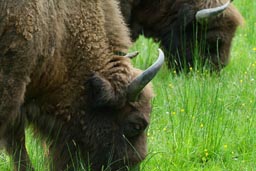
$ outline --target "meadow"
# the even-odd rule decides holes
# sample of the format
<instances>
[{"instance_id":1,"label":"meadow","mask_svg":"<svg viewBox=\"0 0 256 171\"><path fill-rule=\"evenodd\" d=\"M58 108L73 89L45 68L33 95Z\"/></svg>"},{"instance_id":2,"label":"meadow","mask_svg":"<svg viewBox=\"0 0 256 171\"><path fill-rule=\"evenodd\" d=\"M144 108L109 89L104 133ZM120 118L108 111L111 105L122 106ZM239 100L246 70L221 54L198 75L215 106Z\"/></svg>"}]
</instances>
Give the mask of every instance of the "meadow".
<instances>
[{"instance_id":1,"label":"meadow","mask_svg":"<svg viewBox=\"0 0 256 171\"><path fill-rule=\"evenodd\" d=\"M189 73L182 73L178 74L164 66L153 81L155 97L152 101L153 109L151 116L151 123L148 129L148 156L141 165L141 171L252 171L256 171L256 14L256 0L233 1L237 7L245 18L244 26L240 27L237 32L233 43L230 64L219 73L210 73L206 70L200 71L196 68L190 68ZM141 37L134 45L130 51L138 50L141 54L132 61L137 68L146 69L157 57L158 53L157 51L158 45L151 40ZM40 141L31 136L31 131L27 129L27 147L33 164L38 171L45 171L47 164ZM0 153L0 171L5 171L12 170L11 159L3 152Z\"/></svg>"}]
</instances>

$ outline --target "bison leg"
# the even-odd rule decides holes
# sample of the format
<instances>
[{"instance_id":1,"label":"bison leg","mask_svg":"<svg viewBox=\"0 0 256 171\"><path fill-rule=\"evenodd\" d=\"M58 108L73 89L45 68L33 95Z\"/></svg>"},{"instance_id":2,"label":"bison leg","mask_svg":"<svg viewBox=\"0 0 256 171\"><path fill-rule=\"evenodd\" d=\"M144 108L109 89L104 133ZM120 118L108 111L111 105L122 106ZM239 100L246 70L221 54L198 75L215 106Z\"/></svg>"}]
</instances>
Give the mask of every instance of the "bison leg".
<instances>
[{"instance_id":1,"label":"bison leg","mask_svg":"<svg viewBox=\"0 0 256 171\"><path fill-rule=\"evenodd\" d=\"M61 140L55 141L53 140L52 144L50 147L50 155L52 158L52 163L51 170L55 171L59 171L63 170L68 171L73 171L77 170L79 163L79 156L77 152L78 150L75 145L74 142L60 141Z\"/></svg>"},{"instance_id":2,"label":"bison leg","mask_svg":"<svg viewBox=\"0 0 256 171\"><path fill-rule=\"evenodd\" d=\"M16 171L17 170L22 171L33 170L32 165L29 158L25 145L25 120L23 116L19 115L19 116L12 125L7 127L5 135L5 139L7 143L6 146L7 151L12 157L15 164L14 166Z\"/></svg>"},{"instance_id":3,"label":"bison leg","mask_svg":"<svg viewBox=\"0 0 256 171\"><path fill-rule=\"evenodd\" d=\"M22 117L20 113L20 108L23 103L25 94L26 87L29 81L29 77L23 75L23 72L16 67L22 67L17 64L12 62L4 57L0 56L0 138L5 140L7 143L6 147L8 152L12 156L15 163L15 167L17 170L24 171L28 168L28 165L31 165L26 151L25 144L24 121L19 117ZM16 69L19 71L14 71Z\"/></svg>"},{"instance_id":4,"label":"bison leg","mask_svg":"<svg viewBox=\"0 0 256 171\"><path fill-rule=\"evenodd\" d=\"M6 147L8 153L12 156L15 163L15 170L25 171L31 165L25 146L25 130L24 126L25 122L21 117L22 117L20 113L20 108L23 102L25 93L26 87L29 81L28 77L25 77L13 71L18 68L11 68L16 65L8 62L11 62L7 60L5 61L0 55L0 138L7 142Z\"/></svg>"},{"instance_id":5,"label":"bison leg","mask_svg":"<svg viewBox=\"0 0 256 171\"><path fill-rule=\"evenodd\" d=\"M1 22L0 27L0 36L1 34L0 43L0 138L4 134L7 124L15 120L22 104L23 104L26 88L26 87L30 81L30 76L33 68L35 64L35 59L37 56L36 44L32 40L28 41L22 36L16 32L16 28L10 23L10 27L3 31L2 25L9 25L8 23ZM5 21L5 18L2 19Z\"/></svg>"},{"instance_id":6,"label":"bison leg","mask_svg":"<svg viewBox=\"0 0 256 171\"><path fill-rule=\"evenodd\" d=\"M21 81L17 81L11 77L7 78L1 77L1 69L0 72L0 137L4 134L7 124L12 121L16 119L18 112L19 114L20 107L23 102L23 99L25 92L26 83Z\"/></svg>"}]
</instances>

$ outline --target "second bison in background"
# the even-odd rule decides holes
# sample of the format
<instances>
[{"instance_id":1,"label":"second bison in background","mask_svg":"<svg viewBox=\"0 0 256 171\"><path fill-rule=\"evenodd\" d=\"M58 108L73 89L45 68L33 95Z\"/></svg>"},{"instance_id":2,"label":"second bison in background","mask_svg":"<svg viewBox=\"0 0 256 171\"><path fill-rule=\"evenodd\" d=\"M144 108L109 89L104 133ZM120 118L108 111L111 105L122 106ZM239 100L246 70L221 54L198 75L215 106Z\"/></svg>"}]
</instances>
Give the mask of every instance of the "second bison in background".
<instances>
[{"instance_id":1,"label":"second bison in background","mask_svg":"<svg viewBox=\"0 0 256 171\"><path fill-rule=\"evenodd\" d=\"M243 23L243 18L236 8L226 0L165 0L161 1L149 0L119 0L122 12L126 22L131 30L133 40L137 39L140 34L143 34L147 37L151 37L160 42L161 45L169 55L167 58L168 66L173 69L180 70L195 66L196 61L201 63L203 65L207 63L210 64L210 69L219 70L228 64L232 40L235 34L237 27Z\"/></svg>"}]
</instances>

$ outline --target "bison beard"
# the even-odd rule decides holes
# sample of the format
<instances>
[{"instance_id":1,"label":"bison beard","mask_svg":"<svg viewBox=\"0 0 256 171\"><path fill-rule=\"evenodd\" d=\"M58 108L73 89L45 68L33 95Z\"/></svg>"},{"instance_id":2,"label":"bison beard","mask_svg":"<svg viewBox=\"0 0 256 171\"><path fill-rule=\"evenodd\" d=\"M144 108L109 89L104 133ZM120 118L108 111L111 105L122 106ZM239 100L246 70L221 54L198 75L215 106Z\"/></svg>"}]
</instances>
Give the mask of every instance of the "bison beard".
<instances>
[{"instance_id":1,"label":"bison beard","mask_svg":"<svg viewBox=\"0 0 256 171\"><path fill-rule=\"evenodd\" d=\"M164 56L160 50L159 60L144 72L133 68L128 57L118 56L115 52L126 52L130 44L127 29L124 25L115 0L88 0L84 1L76 0L31 1L23 0L11 0L7 1L0 1L0 36L0 137L9 153L13 158L16 170L24 171L32 167L25 146L25 120L35 129L38 134L50 142L50 154L52 161L51 170L75 170L80 166L90 166L92 170L98 171L102 168L110 170L125 170L140 163L146 157L146 136L144 130L148 125L151 108L150 101L153 95L149 82L155 75L162 65Z\"/></svg>"},{"instance_id":2,"label":"bison beard","mask_svg":"<svg viewBox=\"0 0 256 171\"><path fill-rule=\"evenodd\" d=\"M243 18L236 8L226 0L165 0L161 1L149 0L119 0L123 16L131 31L133 40L136 40L141 33L145 36L153 38L160 43L167 55L167 62L170 69L183 70L196 66L200 62L199 69L205 65L203 64L208 64L209 68L215 70L219 70L228 64L229 60L231 45L237 27L243 23Z\"/></svg>"}]
</instances>

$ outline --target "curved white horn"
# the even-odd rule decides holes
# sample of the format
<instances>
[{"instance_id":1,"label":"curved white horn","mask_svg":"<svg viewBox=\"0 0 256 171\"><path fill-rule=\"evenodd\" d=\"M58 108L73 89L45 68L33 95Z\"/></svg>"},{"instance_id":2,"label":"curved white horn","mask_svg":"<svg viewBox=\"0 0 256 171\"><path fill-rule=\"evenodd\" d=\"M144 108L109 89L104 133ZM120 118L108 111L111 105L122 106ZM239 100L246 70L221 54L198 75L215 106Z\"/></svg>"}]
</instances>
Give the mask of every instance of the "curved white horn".
<instances>
[{"instance_id":1,"label":"curved white horn","mask_svg":"<svg viewBox=\"0 0 256 171\"><path fill-rule=\"evenodd\" d=\"M197 21L200 22L213 16L215 16L221 13L229 6L230 2L229 0L228 2L221 6L215 8L203 9L197 12L195 16Z\"/></svg>"},{"instance_id":2,"label":"curved white horn","mask_svg":"<svg viewBox=\"0 0 256 171\"><path fill-rule=\"evenodd\" d=\"M148 68L141 74L138 76L129 84L127 92L128 97L129 101L133 101L132 102L136 101L137 98L139 94L146 85L152 80L159 70L163 64L164 62L164 54L160 48L159 50L159 55L157 61Z\"/></svg>"}]
</instances>

